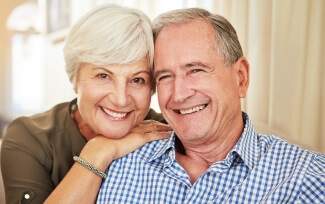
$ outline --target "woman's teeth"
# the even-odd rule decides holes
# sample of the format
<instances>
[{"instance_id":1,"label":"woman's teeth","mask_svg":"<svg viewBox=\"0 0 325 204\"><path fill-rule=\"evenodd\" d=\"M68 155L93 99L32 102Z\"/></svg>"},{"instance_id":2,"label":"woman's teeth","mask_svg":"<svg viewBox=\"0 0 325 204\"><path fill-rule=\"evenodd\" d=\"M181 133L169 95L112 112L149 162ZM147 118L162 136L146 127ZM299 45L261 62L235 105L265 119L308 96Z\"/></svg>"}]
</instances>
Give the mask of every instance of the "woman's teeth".
<instances>
[{"instance_id":1,"label":"woman's teeth","mask_svg":"<svg viewBox=\"0 0 325 204\"><path fill-rule=\"evenodd\" d=\"M180 113L183 114L189 114L195 112L197 112L205 108L207 106L205 105L201 105L190 109L184 110L180 110Z\"/></svg>"},{"instance_id":2,"label":"woman's teeth","mask_svg":"<svg viewBox=\"0 0 325 204\"><path fill-rule=\"evenodd\" d=\"M103 107L102 106L102 110L108 115L116 118L122 118L126 116L128 114L126 113L119 113L113 112Z\"/></svg>"}]
</instances>

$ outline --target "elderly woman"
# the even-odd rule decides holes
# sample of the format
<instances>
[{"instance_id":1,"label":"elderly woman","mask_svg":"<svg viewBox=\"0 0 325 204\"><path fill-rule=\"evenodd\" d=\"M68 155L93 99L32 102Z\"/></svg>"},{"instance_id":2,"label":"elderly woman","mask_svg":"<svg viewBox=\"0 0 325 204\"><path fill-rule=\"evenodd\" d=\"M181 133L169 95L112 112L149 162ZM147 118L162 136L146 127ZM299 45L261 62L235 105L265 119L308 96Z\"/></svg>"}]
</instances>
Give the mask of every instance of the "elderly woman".
<instances>
[{"instance_id":1,"label":"elderly woman","mask_svg":"<svg viewBox=\"0 0 325 204\"><path fill-rule=\"evenodd\" d=\"M67 72L78 98L69 103L58 104L49 111L30 117L22 117L15 120L9 126L2 145L1 164L7 203L42 203L46 198L48 203L68 202L67 203L82 201L84 203L94 202L102 180L106 177L105 170L112 161L131 152L150 141L170 136L170 127L152 120L163 121L162 117L149 108L153 87L151 68L153 59L153 40L150 20L143 13L138 10L109 5L105 5L93 9L78 21L68 36L64 50ZM142 122L145 118L151 120Z\"/></svg>"}]
</instances>

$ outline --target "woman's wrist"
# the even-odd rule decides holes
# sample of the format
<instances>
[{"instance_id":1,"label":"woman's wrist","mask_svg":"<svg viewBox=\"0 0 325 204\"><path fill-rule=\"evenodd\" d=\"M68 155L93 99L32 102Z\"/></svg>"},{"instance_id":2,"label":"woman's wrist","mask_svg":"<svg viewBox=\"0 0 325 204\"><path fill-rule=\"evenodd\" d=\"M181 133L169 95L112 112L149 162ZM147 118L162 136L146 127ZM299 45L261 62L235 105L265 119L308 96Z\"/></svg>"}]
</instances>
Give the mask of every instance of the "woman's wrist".
<instances>
[{"instance_id":1,"label":"woman's wrist","mask_svg":"<svg viewBox=\"0 0 325 204\"><path fill-rule=\"evenodd\" d=\"M98 169L86 161L81 158L77 156L74 156L73 159L76 163L77 162L82 165L86 168L88 169L99 176L103 179L106 179L107 177L107 175L102 171Z\"/></svg>"},{"instance_id":2,"label":"woman's wrist","mask_svg":"<svg viewBox=\"0 0 325 204\"><path fill-rule=\"evenodd\" d=\"M116 157L117 153L117 151L116 147L111 140L102 136L97 136L92 139L88 141L81 152L79 156L96 168L104 172L110 164Z\"/></svg>"}]
</instances>

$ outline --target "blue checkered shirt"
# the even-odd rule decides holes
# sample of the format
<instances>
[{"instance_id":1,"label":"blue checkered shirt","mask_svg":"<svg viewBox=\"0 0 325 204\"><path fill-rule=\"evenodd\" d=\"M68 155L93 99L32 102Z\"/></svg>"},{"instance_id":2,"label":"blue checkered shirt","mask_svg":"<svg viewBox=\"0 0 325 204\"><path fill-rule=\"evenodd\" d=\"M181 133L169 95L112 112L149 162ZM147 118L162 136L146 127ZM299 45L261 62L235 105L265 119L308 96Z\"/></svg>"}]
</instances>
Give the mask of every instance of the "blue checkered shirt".
<instances>
[{"instance_id":1,"label":"blue checkered shirt","mask_svg":"<svg viewBox=\"0 0 325 204\"><path fill-rule=\"evenodd\" d=\"M302 149L283 140L273 135L269 136L256 133L247 115L243 113L245 121L245 127L240 139L224 160L215 163L192 184L187 173L175 159L175 135L167 139L149 143L132 153L112 163L108 171L108 178L103 182L96 203L205 203L325 203L325 155Z\"/></svg>"}]
</instances>

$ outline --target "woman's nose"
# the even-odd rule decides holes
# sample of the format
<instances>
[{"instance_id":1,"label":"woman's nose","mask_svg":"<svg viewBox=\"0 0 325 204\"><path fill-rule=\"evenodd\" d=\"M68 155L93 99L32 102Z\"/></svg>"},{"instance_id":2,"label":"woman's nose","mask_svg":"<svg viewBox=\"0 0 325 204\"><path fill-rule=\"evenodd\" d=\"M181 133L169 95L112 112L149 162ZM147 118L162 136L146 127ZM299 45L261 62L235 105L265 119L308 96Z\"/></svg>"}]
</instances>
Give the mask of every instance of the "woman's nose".
<instances>
[{"instance_id":1,"label":"woman's nose","mask_svg":"<svg viewBox=\"0 0 325 204\"><path fill-rule=\"evenodd\" d=\"M126 83L120 82L118 84L117 82L113 89L111 93L111 99L115 106L120 107L124 107L128 105L128 92Z\"/></svg>"}]
</instances>

